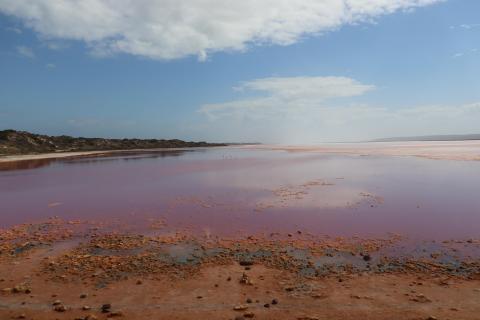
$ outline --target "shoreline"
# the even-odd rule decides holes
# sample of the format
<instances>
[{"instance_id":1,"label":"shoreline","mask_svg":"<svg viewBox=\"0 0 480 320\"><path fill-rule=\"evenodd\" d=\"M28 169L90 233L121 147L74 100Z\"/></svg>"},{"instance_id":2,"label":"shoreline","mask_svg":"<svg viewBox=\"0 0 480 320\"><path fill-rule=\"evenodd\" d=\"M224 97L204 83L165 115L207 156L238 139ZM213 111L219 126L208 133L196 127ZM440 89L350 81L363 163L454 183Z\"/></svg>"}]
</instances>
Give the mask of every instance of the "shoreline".
<instances>
[{"instance_id":1,"label":"shoreline","mask_svg":"<svg viewBox=\"0 0 480 320\"><path fill-rule=\"evenodd\" d=\"M0 155L0 163L34 160L58 159L79 157L86 156L98 156L114 154L119 153L143 153L154 152L171 151L194 150L199 150L213 148L223 148L227 146L213 146L211 147L194 147L172 148L139 149L130 149L108 150L77 151L69 152L44 153L36 154L8 155Z\"/></svg>"},{"instance_id":2,"label":"shoreline","mask_svg":"<svg viewBox=\"0 0 480 320\"><path fill-rule=\"evenodd\" d=\"M21 161L69 158L87 156L97 156L121 153L134 153L191 150L200 150L214 148L222 148L264 150L273 150L291 152L307 152L329 154L337 154L363 156L401 156L416 157L437 160L472 161L480 161L480 140L470 140L466 141L417 141L395 142L373 142L351 143L327 143L315 145L286 145L264 144L229 145L223 146L170 148L138 149L100 150L67 152L44 153L38 154L6 155L0 155L0 163L4 163Z\"/></svg>"},{"instance_id":3,"label":"shoreline","mask_svg":"<svg viewBox=\"0 0 480 320\"><path fill-rule=\"evenodd\" d=\"M480 278L478 259L447 261L441 257L460 245L478 249L480 240L449 242L430 258L386 257L384 249L400 244L401 239L317 238L302 232L290 235L246 235L240 240L226 238L194 237L169 229L168 225L154 226L156 233L147 235L118 232L96 224L52 219L42 224L25 224L1 231L0 252L0 318L45 320L54 318L59 320L78 319L87 320L111 318L129 319L170 318L189 320L198 319L262 319L273 318L281 320L357 319L367 317L374 320L396 318L421 319L476 319L479 311Z\"/></svg>"}]
</instances>

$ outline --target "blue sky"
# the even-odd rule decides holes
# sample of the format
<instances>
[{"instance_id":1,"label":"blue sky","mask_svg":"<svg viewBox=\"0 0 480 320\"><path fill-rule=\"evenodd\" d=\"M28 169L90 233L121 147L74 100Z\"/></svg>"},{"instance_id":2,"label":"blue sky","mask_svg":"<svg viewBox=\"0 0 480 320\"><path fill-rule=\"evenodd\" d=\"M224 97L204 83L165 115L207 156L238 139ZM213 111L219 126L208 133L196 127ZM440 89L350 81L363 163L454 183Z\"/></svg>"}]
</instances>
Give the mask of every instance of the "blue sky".
<instances>
[{"instance_id":1,"label":"blue sky","mask_svg":"<svg viewBox=\"0 0 480 320\"><path fill-rule=\"evenodd\" d=\"M397 7L385 8L384 1L372 0L369 8L336 9L343 0L328 0L323 8L313 8L315 1L303 1L310 10L306 13L292 5L282 9L292 11L270 19L272 5L258 1L252 8L242 7L228 20L222 20L225 10L221 14L186 4L189 9L169 8L183 17L169 30L161 27L174 14L164 15L166 1L143 0L139 2L90 0L90 4L102 5L92 14L90 5L67 13L51 7L52 1L26 1L16 6L6 0L0 0L0 129L12 128L53 135L64 134L79 136L179 138L192 140L229 141L256 141L278 143L312 143L324 141L350 141L392 136L475 133L480 119L480 3L476 0L422 1L405 1ZM114 13L135 9L130 20L122 20ZM97 14L106 21L98 26L84 18ZM154 25L151 38L146 38L142 24ZM246 19L252 14L249 10L259 11L252 24ZM198 18L193 27L185 17L190 14ZM146 17L144 8L127 8L142 3L149 13ZM222 2L211 0L208 4L220 6ZM110 7L123 2L124 8ZM319 14L310 17L311 10Z\"/></svg>"}]
</instances>

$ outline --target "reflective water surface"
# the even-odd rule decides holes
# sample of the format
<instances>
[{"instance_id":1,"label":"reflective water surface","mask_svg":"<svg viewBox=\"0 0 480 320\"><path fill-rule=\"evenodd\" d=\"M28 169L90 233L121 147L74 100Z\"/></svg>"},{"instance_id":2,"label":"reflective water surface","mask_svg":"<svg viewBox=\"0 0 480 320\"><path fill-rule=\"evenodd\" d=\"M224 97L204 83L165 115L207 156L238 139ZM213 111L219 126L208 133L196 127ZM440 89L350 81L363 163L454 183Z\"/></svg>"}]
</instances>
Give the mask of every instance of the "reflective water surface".
<instances>
[{"instance_id":1,"label":"reflective water surface","mask_svg":"<svg viewBox=\"0 0 480 320\"><path fill-rule=\"evenodd\" d=\"M411 157L359 156L261 150L242 148L218 148L210 149L118 154L105 157L86 157L73 159L24 161L0 166L0 228L20 223L40 221L52 216L57 216L68 219L115 219L133 224L162 218L170 227L191 229L214 234L309 231L316 234L373 236L397 233L414 237L440 239L478 237L480 233L480 161L431 160Z\"/></svg>"}]
</instances>

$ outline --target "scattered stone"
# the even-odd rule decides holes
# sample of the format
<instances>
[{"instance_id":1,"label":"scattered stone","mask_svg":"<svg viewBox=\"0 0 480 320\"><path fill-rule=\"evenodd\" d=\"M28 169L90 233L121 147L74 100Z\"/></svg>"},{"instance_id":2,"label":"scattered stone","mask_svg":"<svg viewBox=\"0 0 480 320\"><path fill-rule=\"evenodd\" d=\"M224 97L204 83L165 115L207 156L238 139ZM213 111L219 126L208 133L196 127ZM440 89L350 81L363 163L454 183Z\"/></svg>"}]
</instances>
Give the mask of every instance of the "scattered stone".
<instances>
[{"instance_id":1,"label":"scattered stone","mask_svg":"<svg viewBox=\"0 0 480 320\"><path fill-rule=\"evenodd\" d=\"M54 306L61 305L62 304L61 300L56 300L51 304Z\"/></svg>"},{"instance_id":2,"label":"scattered stone","mask_svg":"<svg viewBox=\"0 0 480 320\"><path fill-rule=\"evenodd\" d=\"M54 307L54 311L59 312L66 312L67 310L67 308L63 305L59 304L61 305L57 305Z\"/></svg>"},{"instance_id":3,"label":"scattered stone","mask_svg":"<svg viewBox=\"0 0 480 320\"><path fill-rule=\"evenodd\" d=\"M437 317L433 316L429 316L429 317L425 319L427 320L437 320Z\"/></svg>"},{"instance_id":4,"label":"scattered stone","mask_svg":"<svg viewBox=\"0 0 480 320\"><path fill-rule=\"evenodd\" d=\"M426 297L426 296L422 294L418 294L418 295L410 299L412 301L422 303L428 303L432 301Z\"/></svg>"},{"instance_id":5,"label":"scattered stone","mask_svg":"<svg viewBox=\"0 0 480 320\"><path fill-rule=\"evenodd\" d=\"M109 304L103 304L101 308L102 313L109 313L111 309L111 304L107 303Z\"/></svg>"},{"instance_id":6,"label":"scattered stone","mask_svg":"<svg viewBox=\"0 0 480 320\"><path fill-rule=\"evenodd\" d=\"M91 310L91 307L89 306L84 306L83 305L82 310L86 311Z\"/></svg>"},{"instance_id":7,"label":"scattered stone","mask_svg":"<svg viewBox=\"0 0 480 320\"><path fill-rule=\"evenodd\" d=\"M252 266L254 264L252 260L242 260L238 263L242 266Z\"/></svg>"},{"instance_id":8,"label":"scattered stone","mask_svg":"<svg viewBox=\"0 0 480 320\"><path fill-rule=\"evenodd\" d=\"M17 316L16 315L15 319L26 319L26 315L25 314L21 314Z\"/></svg>"},{"instance_id":9,"label":"scattered stone","mask_svg":"<svg viewBox=\"0 0 480 320\"><path fill-rule=\"evenodd\" d=\"M88 297L88 295L86 294L81 294L80 297L82 299L84 299Z\"/></svg>"},{"instance_id":10,"label":"scattered stone","mask_svg":"<svg viewBox=\"0 0 480 320\"><path fill-rule=\"evenodd\" d=\"M252 312L247 312L246 314L245 312L243 316L246 318L254 318L255 316L256 315Z\"/></svg>"},{"instance_id":11,"label":"scattered stone","mask_svg":"<svg viewBox=\"0 0 480 320\"><path fill-rule=\"evenodd\" d=\"M141 285L143 282L141 280L137 280L136 285Z\"/></svg>"},{"instance_id":12,"label":"scattered stone","mask_svg":"<svg viewBox=\"0 0 480 320\"><path fill-rule=\"evenodd\" d=\"M248 309L248 306L246 305L236 305L238 306L234 306L233 309L233 310L238 311L244 311Z\"/></svg>"},{"instance_id":13,"label":"scattered stone","mask_svg":"<svg viewBox=\"0 0 480 320\"><path fill-rule=\"evenodd\" d=\"M246 303L250 303L249 304L253 302L252 299L248 298L246 299Z\"/></svg>"},{"instance_id":14,"label":"scattered stone","mask_svg":"<svg viewBox=\"0 0 480 320\"><path fill-rule=\"evenodd\" d=\"M31 291L25 284L21 284L17 285L11 289L11 292L16 293L24 293L28 294L32 292Z\"/></svg>"},{"instance_id":15,"label":"scattered stone","mask_svg":"<svg viewBox=\"0 0 480 320\"><path fill-rule=\"evenodd\" d=\"M271 302L272 305L277 305L278 304L278 300L277 299L273 299Z\"/></svg>"},{"instance_id":16,"label":"scattered stone","mask_svg":"<svg viewBox=\"0 0 480 320\"><path fill-rule=\"evenodd\" d=\"M247 274L243 273L241 278L239 282L242 284L251 285L253 285L253 283L249 278Z\"/></svg>"},{"instance_id":17,"label":"scattered stone","mask_svg":"<svg viewBox=\"0 0 480 320\"><path fill-rule=\"evenodd\" d=\"M270 308L270 304L267 303L265 304L264 305L265 308Z\"/></svg>"},{"instance_id":18,"label":"scattered stone","mask_svg":"<svg viewBox=\"0 0 480 320\"><path fill-rule=\"evenodd\" d=\"M120 311L115 311L117 312L112 312L107 315L107 318L122 317L123 315L124 314Z\"/></svg>"},{"instance_id":19,"label":"scattered stone","mask_svg":"<svg viewBox=\"0 0 480 320\"><path fill-rule=\"evenodd\" d=\"M313 293L311 296L312 298L317 299L324 299L328 297L328 295L324 293Z\"/></svg>"},{"instance_id":20,"label":"scattered stone","mask_svg":"<svg viewBox=\"0 0 480 320\"><path fill-rule=\"evenodd\" d=\"M371 260L371 256L368 254L364 254L363 256L363 260L366 261L370 261Z\"/></svg>"},{"instance_id":21,"label":"scattered stone","mask_svg":"<svg viewBox=\"0 0 480 320\"><path fill-rule=\"evenodd\" d=\"M246 319L242 316L237 316L236 315L235 320L244 320Z\"/></svg>"}]
</instances>

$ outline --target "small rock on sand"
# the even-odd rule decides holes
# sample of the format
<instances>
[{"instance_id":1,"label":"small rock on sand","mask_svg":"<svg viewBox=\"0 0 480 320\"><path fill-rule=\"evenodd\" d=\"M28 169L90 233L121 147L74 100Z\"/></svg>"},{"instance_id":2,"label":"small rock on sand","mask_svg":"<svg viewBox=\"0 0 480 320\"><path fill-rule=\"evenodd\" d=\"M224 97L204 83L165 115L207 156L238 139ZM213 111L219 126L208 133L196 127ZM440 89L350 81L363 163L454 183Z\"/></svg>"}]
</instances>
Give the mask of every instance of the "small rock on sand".
<instances>
[{"instance_id":1,"label":"small rock on sand","mask_svg":"<svg viewBox=\"0 0 480 320\"><path fill-rule=\"evenodd\" d=\"M234 306L233 309L233 310L238 311L243 311L248 309L248 306L246 305L236 305L238 306Z\"/></svg>"}]
</instances>

